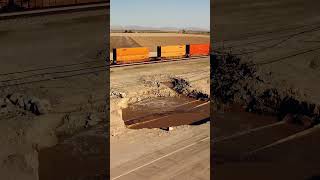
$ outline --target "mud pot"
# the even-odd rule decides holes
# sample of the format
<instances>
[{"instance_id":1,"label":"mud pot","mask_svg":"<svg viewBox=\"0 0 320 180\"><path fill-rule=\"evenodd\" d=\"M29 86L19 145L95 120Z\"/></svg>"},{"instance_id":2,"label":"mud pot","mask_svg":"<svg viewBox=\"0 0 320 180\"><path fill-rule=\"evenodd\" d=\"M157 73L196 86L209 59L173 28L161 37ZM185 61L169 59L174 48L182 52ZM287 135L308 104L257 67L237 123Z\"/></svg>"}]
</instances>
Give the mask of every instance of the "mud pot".
<instances>
[{"instance_id":1,"label":"mud pot","mask_svg":"<svg viewBox=\"0 0 320 180\"><path fill-rule=\"evenodd\" d=\"M123 118L124 122L127 127L132 129L153 128L165 128L184 125L190 125L195 124L199 122L205 122L209 121L210 111L210 105L208 101L184 97L161 97L157 98L152 98L141 101L130 105L125 109L123 111Z\"/></svg>"}]
</instances>

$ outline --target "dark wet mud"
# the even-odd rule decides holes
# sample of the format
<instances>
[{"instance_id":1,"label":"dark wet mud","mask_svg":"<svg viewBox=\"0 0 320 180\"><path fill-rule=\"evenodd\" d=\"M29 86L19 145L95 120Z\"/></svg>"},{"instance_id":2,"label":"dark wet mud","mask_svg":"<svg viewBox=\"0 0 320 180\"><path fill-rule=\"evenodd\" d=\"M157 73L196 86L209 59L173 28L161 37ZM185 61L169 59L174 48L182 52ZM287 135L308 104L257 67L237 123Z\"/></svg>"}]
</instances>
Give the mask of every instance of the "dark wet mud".
<instances>
[{"instance_id":1,"label":"dark wet mud","mask_svg":"<svg viewBox=\"0 0 320 180\"><path fill-rule=\"evenodd\" d=\"M131 105L127 108L123 110L123 119L126 126L133 129L150 128L161 128L193 124L197 122L205 122L209 121L210 113L210 102L206 101L183 97L169 97L167 98L155 98L142 101Z\"/></svg>"}]
</instances>

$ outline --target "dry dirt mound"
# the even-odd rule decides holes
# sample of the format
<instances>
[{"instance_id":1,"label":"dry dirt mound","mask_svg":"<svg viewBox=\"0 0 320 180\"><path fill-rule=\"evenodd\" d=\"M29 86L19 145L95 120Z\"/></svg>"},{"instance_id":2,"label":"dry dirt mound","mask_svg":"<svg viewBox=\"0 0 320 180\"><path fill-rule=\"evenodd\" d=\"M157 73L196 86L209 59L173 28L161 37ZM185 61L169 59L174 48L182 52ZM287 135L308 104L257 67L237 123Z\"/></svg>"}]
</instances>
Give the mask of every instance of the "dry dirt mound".
<instances>
[{"instance_id":1,"label":"dry dirt mound","mask_svg":"<svg viewBox=\"0 0 320 180\"><path fill-rule=\"evenodd\" d=\"M257 67L250 62L242 62L241 59L228 53L224 55L212 55L212 67L211 78L212 100L216 106L215 108L219 109L226 105L239 104L247 111L262 114L269 114L278 116L281 120L283 118L288 114L293 114L299 117L307 116L314 122L318 122L320 119L320 106L309 102L302 101L301 94L299 89L294 89L283 86L281 87L272 86L272 80L269 73L261 76L257 75Z\"/></svg>"},{"instance_id":2,"label":"dry dirt mound","mask_svg":"<svg viewBox=\"0 0 320 180\"><path fill-rule=\"evenodd\" d=\"M201 86L190 80L186 79L170 74L157 74L155 75L149 75L139 78L139 83L135 86L130 88L130 91L123 90L119 90L115 88L111 88L110 95L111 99L110 100L110 131L112 136L119 136L127 130L124 125L122 114L122 109L128 107L128 105L133 104L146 100L156 98L160 98L181 96L185 96L197 99L204 100L209 100L209 95L206 89L208 89L209 85L206 80Z\"/></svg>"},{"instance_id":3,"label":"dry dirt mound","mask_svg":"<svg viewBox=\"0 0 320 180\"><path fill-rule=\"evenodd\" d=\"M188 81L184 79L178 78L172 78L172 81L171 81L173 88L177 93L185 95L188 97L194 98L196 99L207 100L209 99L209 95L204 93L200 88L200 90L193 88L192 87Z\"/></svg>"}]
</instances>

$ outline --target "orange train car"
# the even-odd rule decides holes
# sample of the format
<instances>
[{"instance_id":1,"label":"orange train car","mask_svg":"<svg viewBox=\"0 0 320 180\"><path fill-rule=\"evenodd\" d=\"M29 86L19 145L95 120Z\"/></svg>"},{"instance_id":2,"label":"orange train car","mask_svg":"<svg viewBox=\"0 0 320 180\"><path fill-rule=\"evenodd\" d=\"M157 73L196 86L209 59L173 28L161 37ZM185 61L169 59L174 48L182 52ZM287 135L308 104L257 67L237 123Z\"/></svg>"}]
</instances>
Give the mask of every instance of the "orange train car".
<instances>
[{"instance_id":1,"label":"orange train car","mask_svg":"<svg viewBox=\"0 0 320 180\"><path fill-rule=\"evenodd\" d=\"M149 61L149 49L145 47L141 47L137 48L117 48L113 49L113 64L120 64L131 63L140 62Z\"/></svg>"},{"instance_id":2,"label":"orange train car","mask_svg":"<svg viewBox=\"0 0 320 180\"><path fill-rule=\"evenodd\" d=\"M189 44L191 45L187 45L187 52L188 56L194 56L209 55L210 53L210 44Z\"/></svg>"},{"instance_id":3,"label":"orange train car","mask_svg":"<svg viewBox=\"0 0 320 180\"><path fill-rule=\"evenodd\" d=\"M186 45L177 45L173 46L158 46L157 51L157 57L160 58L170 58L181 57L185 57L186 55Z\"/></svg>"}]
</instances>

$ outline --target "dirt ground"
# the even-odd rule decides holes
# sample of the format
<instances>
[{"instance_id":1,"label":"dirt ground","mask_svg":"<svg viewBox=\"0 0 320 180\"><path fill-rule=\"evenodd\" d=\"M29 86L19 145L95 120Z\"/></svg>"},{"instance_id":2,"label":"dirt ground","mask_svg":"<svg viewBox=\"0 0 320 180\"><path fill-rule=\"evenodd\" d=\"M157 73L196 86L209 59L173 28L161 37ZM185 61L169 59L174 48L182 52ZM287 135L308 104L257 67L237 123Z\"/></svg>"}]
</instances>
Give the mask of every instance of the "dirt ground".
<instances>
[{"instance_id":1,"label":"dirt ground","mask_svg":"<svg viewBox=\"0 0 320 180\"><path fill-rule=\"evenodd\" d=\"M119 179L130 179L134 178L143 179L159 179L184 175L188 172L178 169L182 167L180 161L168 166L159 165L159 167L165 167L167 173L160 173L155 172L157 168L151 171L143 168L138 171L145 176L138 176L137 173L123 174L131 169L137 168L137 164L142 164L150 161L160 156L159 151L167 153L173 152L172 147L181 146L187 142L191 143L199 140L195 137L199 135L208 137L210 132L210 123L206 123L192 126L188 125L175 127L173 131L168 132L159 128L151 129L139 129L137 130L125 128L123 116L123 110L134 103L144 102L149 99L151 101L156 98L180 97L184 97L191 94L185 93L179 94L178 91L166 85L174 78L182 79L190 83L190 92L197 93L210 94L209 66L210 62L208 57L198 59L164 63L134 66L128 67L112 68L110 76L111 80L110 103L110 123L111 137L110 150L111 178L122 177ZM203 171L194 171L194 176L204 180L209 178L209 148L209 142L204 149L198 148L207 152L194 156L190 154L190 158L194 157L194 160L186 162L186 168L195 167L195 162L200 163L199 167L203 167ZM151 112L158 107L149 107ZM170 108L170 102L165 105ZM149 165L145 168L152 168ZM169 159L166 163L171 163ZM158 104L154 102L154 106Z\"/></svg>"},{"instance_id":2,"label":"dirt ground","mask_svg":"<svg viewBox=\"0 0 320 180\"><path fill-rule=\"evenodd\" d=\"M127 107L128 104L137 102L147 98L158 97L168 97L179 96L179 93L166 85L166 83L172 81L172 78L181 78L186 80L191 84L191 88L209 95L210 91L209 85L210 80L209 73L209 58L201 58L203 59L198 59L182 61L157 64L151 64L127 67L113 68L112 67L110 76L111 80L110 89L110 106L111 115L115 115L114 119L111 117L111 135L116 135L122 132L112 127L117 127L121 128L124 124L121 116L122 112L121 110ZM115 114L119 115L117 118Z\"/></svg>"},{"instance_id":3,"label":"dirt ground","mask_svg":"<svg viewBox=\"0 0 320 180\"><path fill-rule=\"evenodd\" d=\"M102 176L106 176L105 163L106 159L100 157L106 153L107 131L100 131L105 128L104 121L109 117L106 115L107 75L105 67L105 57L107 49L106 36L108 29L106 21L108 15L106 10L92 10L80 12L6 20L0 21L0 41L5 43L0 43L1 72L0 77L0 108L1 138L2 149L0 153L0 169L1 179L64 179ZM75 163L76 161L65 164L60 152L72 154L69 158L78 158L90 152L91 157L99 159L100 165L97 160L90 159ZM88 148L84 145L90 141L94 146L100 147L99 151ZM77 171L65 170L71 166L78 167ZM84 171L91 162L93 165L90 170ZM96 137L97 141L93 142L92 137ZM56 167L62 168L53 172Z\"/></svg>"},{"instance_id":4,"label":"dirt ground","mask_svg":"<svg viewBox=\"0 0 320 180\"><path fill-rule=\"evenodd\" d=\"M232 50L232 53L241 57L243 61L253 61L258 71L259 75L263 77L266 74L271 74L268 80L275 88L290 88L297 89L301 95L298 99L316 103L320 103L319 69L318 38L320 30L317 24L319 20L319 15L316 8L319 4L319 1L310 0L306 1L300 0L295 0L267 1L261 0L257 1L241 0L236 3L232 1L221 1L217 0L212 8L212 26L213 32L212 36L214 49L218 51L227 51Z\"/></svg>"},{"instance_id":5,"label":"dirt ground","mask_svg":"<svg viewBox=\"0 0 320 180\"><path fill-rule=\"evenodd\" d=\"M229 0L217 0L211 7L211 28L213 32L211 36L211 42L213 46L214 54L223 54L230 53L247 64L243 66L241 64L235 65L241 68L229 71L234 64L230 63L223 68L218 70L222 72L220 80L221 87L227 88L223 97L231 97L230 89L247 92L239 102L248 102L252 96L257 103L268 104L271 109L266 108L258 113L274 112L282 118L288 113L308 115L304 118L305 122L312 119L318 124L320 98L319 73L319 48L318 44L319 30L318 24L319 20L319 14L316 7L320 5L318 1L312 0L290 0L270 1L260 0L256 1L250 0L240 0L236 2ZM318 167L320 162L317 158L313 159L307 155L316 154L318 147L314 143L314 137L318 136L319 132L317 127L302 131L303 135L295 131L295 128L281 125L277 128L272 127L257 131L222 142L215 143L216 149L214 149L212 158L216 167L211 174L217 179L233 179L237 178L244 179L310 179L318 177L319 171L311 167ZM213 115L212 120L217 122L213 128L221 132L230 131L227 127L239 127L243 130L255 128L239 120L228 111L223 114L228 117L219 123L219 115ZM294 111L291 103L283 103L284 97L291 97L296 104L298 108ZM253 77L247 76L251 70L255 71ZM236 77L232 83L228 84L231 77ZM303 108L300 104L305 104L311 108ZM258 122L264 117L260 116L255 118ZM247 108L246 111L255 111L255 109ZM226 55L224 59L233 60ZM215 88L217 84L212 84L212 88ZM212 62L212 67L218 65ZM229 173L232 168L235 173ZM249 154L253 151L258 153ZM263 91L268 89L273 91ZM278 140L282 143L277 144Z\"/></svg>"},{"instance_id":6,"label":"dirt ground","mask_svg":"<svg viewBox=\"0 0 320 180\"><path fill-rule=\"evenodd\" d=\"M151 52L156 52L157 48L157 46L176 45L192 44L210 43L210 36L208 35L185 34L171 33L111 33L111 37L110 48L133 47L148 47Z\"/></svg>"}]
</instances>

